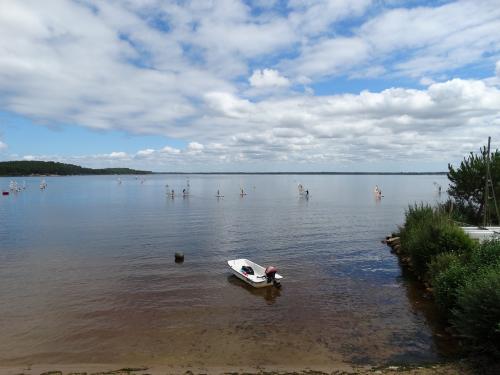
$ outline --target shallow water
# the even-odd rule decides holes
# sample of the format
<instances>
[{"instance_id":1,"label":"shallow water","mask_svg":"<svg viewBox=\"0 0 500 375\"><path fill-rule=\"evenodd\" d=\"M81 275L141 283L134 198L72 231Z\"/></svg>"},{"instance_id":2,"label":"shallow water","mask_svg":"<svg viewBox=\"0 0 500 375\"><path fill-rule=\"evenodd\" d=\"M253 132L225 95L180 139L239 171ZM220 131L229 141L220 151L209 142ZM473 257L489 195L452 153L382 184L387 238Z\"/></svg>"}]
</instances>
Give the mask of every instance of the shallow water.
<instances>
[{"instance_id":1,"label":"shallow water","mask_svg":"<svg viewBox=\"0 0 500 375\"><path fill-rule=\"evenodd\" d=\"M17 178L18 184L26 180L27 190L0 199L0 328L0 364L49 363L158 363L195 366L324 365L341 361L364 364L405 361L423 362L436 360L449 352L450 346L439 327L432 304L403 272L397 260L379 240L402 224L405 207L414 202L436 202L439 198L433 181L446 187L446 176L190 175L191 197L170 199L165 193L165 183L180 193L186 182L185 175L147 176L145 182L127 175L119 185L115 176L49 177L46 191L39 191L40 178ZM243 256L263 265L275 265L284 277L282 289L254 290L230 274L226 261ZM297 183L303 183L310 191L309 199L298 198ZM375 183L381 187L385 198L377 201L372 194ZM185 252L185 263L174 263L175 251ZM0 178L0 188L7 189L10 178ZM239 196L240 185L249 195ZM225 198L214 197L218 188Z\"/></svg>"}]
</instances>

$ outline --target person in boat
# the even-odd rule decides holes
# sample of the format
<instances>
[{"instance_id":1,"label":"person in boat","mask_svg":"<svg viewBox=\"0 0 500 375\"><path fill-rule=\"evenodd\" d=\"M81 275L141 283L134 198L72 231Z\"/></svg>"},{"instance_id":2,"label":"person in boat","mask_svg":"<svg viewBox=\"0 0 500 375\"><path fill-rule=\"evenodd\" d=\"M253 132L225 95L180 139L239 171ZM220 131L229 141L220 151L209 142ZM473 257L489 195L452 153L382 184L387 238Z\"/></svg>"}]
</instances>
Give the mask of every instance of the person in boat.
<instances>
[{"instance_id":1,"label":"person in boat","mask_svg":"<svg viewBox=\"0 0 500 375\"><path fill-rule=\"evenodd\" d=\"M186 195L186 189L183 189L183 195Z\"/></svg>"},{"instance_id":2,"label":"person in boat","mask_svg":"<svg viewBox=\"0 0 500 375\"><path fill-rule=\"evenodd\" d=\"M220 192L221 191L217 190L217 197L220 197Z\"/></svg>"},{"instance_id":3,"label":"person in boat","mask_svg":"<svg viewBox=\"0 0 500 375\"><path fill-rule=\"evenodd\" d=\"M307 197L309 197L309 192L310 191L306 190L305 195Z\"/></svg>"},{"instance_id":4,"label":"person in boat","mask_svg":"<svg viewBox=\"0 0 500 375\"><path fill-rule=\"evenodd\" d=\"M171 196L174 197L174 189L172 189L171 192Z\"/></svg>"},{"instance_id":5,"label":"person in boat","mask_svg":"<svg viewBox=\"0 0 500 375\"><path fill-rule=\"evenodd\" d=\"M245 195L244 190L245 189L241 188L241 195Z\"/></svg>"}]
</instances>

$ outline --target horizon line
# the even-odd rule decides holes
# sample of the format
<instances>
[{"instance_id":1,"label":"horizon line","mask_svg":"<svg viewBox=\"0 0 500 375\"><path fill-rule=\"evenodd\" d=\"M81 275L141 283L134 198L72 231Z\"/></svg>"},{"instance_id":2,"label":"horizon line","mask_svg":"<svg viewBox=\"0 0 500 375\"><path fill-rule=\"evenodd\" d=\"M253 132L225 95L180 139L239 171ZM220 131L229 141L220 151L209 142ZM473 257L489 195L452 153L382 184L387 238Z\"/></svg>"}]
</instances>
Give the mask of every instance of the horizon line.
<instances>
[{"instance_id":1,"label":"horizon line","mask_svg":"<svg viewBox=\"0 0 500 375\"><path fill-rule=\"evenodd\" d=\"M279 172L275 171L269 172L256 172L258 171L246 172L241 171L235 172L230 172L226 171L222 172L187 172L183 171L181 172L151 172L151 174L171 174L216 175L221 175L225 174L230 175L239 175L237 174L246 175L315 175L445 175L449 172L442 171L432 172L429 171L425 172L408 171L392 172L383 172L379 171L371 172L364 171L360 172L346 172L332 171L334 172L316 171L309 172L303 171L299 172L287 171Z\"/></svg>"}]
</instances>

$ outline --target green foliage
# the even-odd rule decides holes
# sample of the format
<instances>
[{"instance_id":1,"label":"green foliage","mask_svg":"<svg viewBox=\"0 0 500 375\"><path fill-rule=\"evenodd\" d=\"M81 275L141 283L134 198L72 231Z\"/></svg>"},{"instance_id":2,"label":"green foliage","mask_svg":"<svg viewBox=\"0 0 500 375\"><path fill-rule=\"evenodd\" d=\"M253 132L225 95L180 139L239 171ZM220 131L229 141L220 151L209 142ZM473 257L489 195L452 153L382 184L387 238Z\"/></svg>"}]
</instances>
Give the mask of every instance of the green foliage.
<instances>
[{"instance_id":1,"label":"green foliage","mask_svg":"<svg viewBox=\"0 0 500 375\"><path fill-rule=\"evenodd\" d=\"M491 241L484 242L479 246L475 247L471 253L464 260L467 264L468 269L472 272L478 272L481 268L495 266L500 265L500 240L489 240Z\"/></svg>"},{"instance_id":2,"label":"green foliage","mask_svg":"<svg viewBox=\"0 0 500 375\"><path fill-rule=\"evenodd\" d=\"M455 253L444 253L436 256L431 262L429 266L429 278L434 290L434 296L438 305L443 312L447 312L456 306L457 296L457 291L466 281L468 274L468 269L464 266L462 257Z\"/></svg>"},{"instance_id":3,"label":"green foliage","mask_svg":"<svg viewBox=\"0 0 500 375\"><path fill-rule=\"evenodd\" d=\"M439 254L452 252L463 253L470 251L474 247L474 242L460 228L450 221L448 215L441 211L432 209L429 205L410 206L406 213L405 227L401 229L401 243L402 251L410 256L415 271L420 277L424 278L428 277L427 273L429 265L432 259Z\"/></svg>"},{"instance_id":4,"label":"green foliage","mask_svg":"<svg viewBox=\"0 0 500 375\"><path fill-rule=\"evenodd\" d=\"M434 257L428 267L428 272L433 288L436 302L443 312L447 314L458 335L462 337L468 345L467 347L475 351L484 351L500 356L500 241L493 240L476 245L469 251L461 253L453 252L440 254Z\"/></svg>"},{"instance_id":5,"label":"green foliage","mask_svg":"<svg viewBox=\"0 0 500 375\"><path fill-rule=\"evenodd\" d=\"M39 175L97 175L120 174L149 174L149 171L139 171L127 168L116 168L96 169L86 168L75 165L55 162L35 161L9 161L7 162L0 162L0 176L16 176Z\"/></svg>"},{"instance_id":6,"label":"green foliage","mask_svg":"<svg viewBox=\"0 0 500 375\"><path fill-rule=\"evenodd\" d=\"M473 350L487 352L500 358L500 265L498 265L487 268L482 268L478 273L473 275L466 283L457 290L457 306L452 313L452 323L458 333Z\"/></svg>"},{"instance_id":7,"label":"green foliage","mask_svg":"<svg viewBox=\"0 0 500 375\"><path fill-rule=\"evenodd\" d=\"M448 193L453 201L455 210L459 211L465 221L474 224L481 224L484 211L484 193L486 178L486 169L487 153L486 148L480 149L480 154L471 154L463 160L457 169L448 164L448 178L450 182ZM490 171L495 190L497 202L500 202L500 152L497 150L490 155ZM499 222L492 204L488 213L493 222Z\"/></svg>"}]
</instances>

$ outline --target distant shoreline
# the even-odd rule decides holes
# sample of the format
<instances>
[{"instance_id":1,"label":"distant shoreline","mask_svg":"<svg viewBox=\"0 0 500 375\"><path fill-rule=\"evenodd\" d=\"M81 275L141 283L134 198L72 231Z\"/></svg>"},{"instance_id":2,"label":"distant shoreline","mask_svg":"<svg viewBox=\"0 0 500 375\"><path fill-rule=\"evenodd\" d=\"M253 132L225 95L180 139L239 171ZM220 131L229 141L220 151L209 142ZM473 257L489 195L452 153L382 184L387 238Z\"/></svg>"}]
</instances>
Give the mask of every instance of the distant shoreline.
<instances>
[{"instance_id":1,"label":"distant shoreline","mask_svg":"<svg viewBox=\"0 0 500 375\"><path fill-rule=\"evenodd\" d=\"M194 175L447 175L447 172L151 172L155 175L160 174L178 174L187 175L185 174Z\"/></svg>"},{"instance_id":2,"label":"distant shoreline","mask_svg":"<svg viewBox=\"0 0 500 375\"><path fill-rule=\"evenodd\" d=\"M48 161L6 161L0 163L0 177L57 176L107 175L175 175L173 174L182 175L446 175L448 172L414 172L410 171L388 172L374 171L376 172L364 172L316 171L308 172L304 171L298 172L282 171L284 172L274 171L266 172L250 171L252 172L236 171L232 172L228 171L218 172L214 171L202 172L188 172L184 171L176 172L156 172L126 168L102 168L98 169L83 167L77 165Z\"/></svg>"},{"instance_id":3,"label":"distant shoreline","mask_svg":"<svg viewBox=\"0 0 500 375\"><path fill-rule=\"evenodd\" d=\"M38 173L18 175L19 174L0 174L0 177L57 177L80 176L125 176L148 175L378 175L401 176L438 175L443 176L447 175L447 172L149 172L147 173L113 173L105 174L99 173L91 174L93 173L77 174L38 174Z\"/></svg>"}]
</instances>

